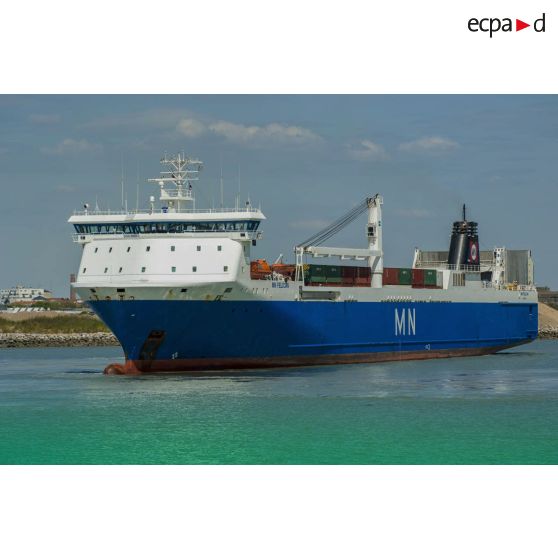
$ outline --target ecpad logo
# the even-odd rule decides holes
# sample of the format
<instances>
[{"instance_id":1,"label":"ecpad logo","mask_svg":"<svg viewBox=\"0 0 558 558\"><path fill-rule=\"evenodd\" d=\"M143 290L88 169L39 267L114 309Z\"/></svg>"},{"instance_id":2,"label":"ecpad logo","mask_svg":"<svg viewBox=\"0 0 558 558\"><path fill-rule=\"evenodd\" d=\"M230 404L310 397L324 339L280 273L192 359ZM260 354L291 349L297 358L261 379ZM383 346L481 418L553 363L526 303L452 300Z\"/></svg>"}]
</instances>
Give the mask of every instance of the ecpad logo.
<instances>
[{"instance_id":1,"label":"ecpad logo","mask_svg":"<svg viewBox=\"0 0 558 558\"><path fill-rule=\"evenodd\" d=\"M505 32L513 32L513 27L512 18L484 18L480 19L472 18L468 22L468 29L472 32L488 32L491 39L493 34L500 31ZM536 33L545 32L545 13L543 13L541 17L533 22L533 28ZM515 19L515 32L520 31L528 27L532 25L519 19Z\"/></svg>"}]
</instances>

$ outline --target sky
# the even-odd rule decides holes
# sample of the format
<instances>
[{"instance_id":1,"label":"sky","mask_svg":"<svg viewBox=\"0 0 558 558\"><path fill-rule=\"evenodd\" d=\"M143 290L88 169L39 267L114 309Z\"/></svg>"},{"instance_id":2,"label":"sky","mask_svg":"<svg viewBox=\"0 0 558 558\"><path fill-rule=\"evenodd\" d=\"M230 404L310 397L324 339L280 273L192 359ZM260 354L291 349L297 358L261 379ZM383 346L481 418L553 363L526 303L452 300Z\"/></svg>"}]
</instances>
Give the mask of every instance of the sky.
<instances>
[{"instance_id":1,"label":"sky","mask_svg":"<svg viewBox=\"0 0 558 558\"><path fill-rule=\"evenodd\" d=\"M414 248L445 250L449 245L451 223L459 218L462 204L467 203L469 218L478 222L481 250L498 246L533 250L536 283L558 289L558 252L555 228L558 196L558 96L498 95L322 95L211 95L128 95L0 96L0 101L0 288L21 285L48 288L58 296L68 296L70 274L79 268L80 246L72 242L68 217L85 203L119 210L122 160L129 208L135 206L139 172L140 207L147 207L149 196L157 193L157 185L147 183L145 179L158 176L162 154L182 151L205 162L199 183L194 184L198 208L219 204L219 180L222 163L226 206L232 206L240 186L241 199L260 205L268 220L263 225L264 236L253 255L274 260L281 252L286 260L293 262L293 246L340 216L367 196L382 193L385 266L411 266ZM327 244L341 246L365 246L364 217Z\"/></svg>"}]
</instances>

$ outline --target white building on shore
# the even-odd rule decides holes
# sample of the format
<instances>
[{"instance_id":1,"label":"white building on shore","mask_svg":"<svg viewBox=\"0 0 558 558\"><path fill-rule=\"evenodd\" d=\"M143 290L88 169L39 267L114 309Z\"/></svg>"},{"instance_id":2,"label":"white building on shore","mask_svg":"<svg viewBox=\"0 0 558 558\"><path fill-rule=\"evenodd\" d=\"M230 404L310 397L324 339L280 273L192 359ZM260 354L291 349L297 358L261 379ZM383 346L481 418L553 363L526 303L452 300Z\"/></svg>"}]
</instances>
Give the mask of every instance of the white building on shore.
<instances>
[{"instance_id":1,"label":"white building on shore","mask_svg":"<svg viewBox=\"0 0 558 558\"><path fill-rule=\"evenodd\" d=\"M30 302L44 300L48 300L52 298L52 293L46 289L17 286L16 287L4 289L0 289L0 303L26 302Z\"/></svg>"}]
</instances>

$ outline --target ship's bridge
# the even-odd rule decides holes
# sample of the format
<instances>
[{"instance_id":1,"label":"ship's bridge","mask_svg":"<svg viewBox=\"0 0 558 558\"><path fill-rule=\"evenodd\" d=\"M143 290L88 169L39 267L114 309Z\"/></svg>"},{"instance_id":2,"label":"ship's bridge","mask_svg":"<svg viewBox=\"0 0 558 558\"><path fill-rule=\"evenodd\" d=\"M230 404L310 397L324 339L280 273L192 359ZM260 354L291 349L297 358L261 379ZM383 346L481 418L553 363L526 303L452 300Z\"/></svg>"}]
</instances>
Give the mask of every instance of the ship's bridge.
<instances>
[{"instance_id":1,"label":"ship's bridge","mask_svg":"<svg viewBox=\"0 0 558 558\"><path fill-rule=\"evenodd\" d=\"M68 221L75 227L74 241L84 243L100 237L98 235L122 236L167 235L225 237L241 240L252 240L261 238L261 234L258 230L260 223L265 217L261 210L247 205L245 208L192 210L170 213L164 210L134 211L86 211L75 212Z\"/></svg>"},{"instance_id":2,"label":"ship's bridge","mask_svg":"<svg viewBox=\"0 0 558 558\"><path fill-rule=\"evenodd\" d=\"M83 244L93 241L115 237L142 237L147 234L151 238L156 235L179 235L187 237L199 236L222 237L240 241L253 241L262 237L258 229L261 221L266 218L259 208L254 208L249 200L242 206L238 198L236 208L228 209L223 207L207 209L196 209L192 183L198 182L198 175L202 167L202 162L188 157L182 152L172 156L165 155L160 162L166 168L158 178L148 179L149 183L157 183L160 189L159 196L160 208L155 207L155 196L149 196L150 208L145 210L128 211L124 193L124 184L122 180L122 211L114 211L90 210L88 204L84 204L84 211L75 211L68 221L75 228L74 241ZM223 201L223 186L221 177L221 197Z\"/></svg>"}]
</instances>

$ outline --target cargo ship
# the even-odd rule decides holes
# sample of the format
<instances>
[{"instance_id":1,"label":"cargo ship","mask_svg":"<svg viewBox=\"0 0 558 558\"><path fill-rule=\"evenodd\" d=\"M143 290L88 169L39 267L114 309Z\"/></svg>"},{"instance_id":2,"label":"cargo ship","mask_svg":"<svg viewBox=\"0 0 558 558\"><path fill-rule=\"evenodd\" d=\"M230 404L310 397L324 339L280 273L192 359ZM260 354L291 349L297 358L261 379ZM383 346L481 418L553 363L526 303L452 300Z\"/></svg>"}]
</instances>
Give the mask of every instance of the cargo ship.
<instances>
[{"instance_id":1,"label":"cargo ship","mask_svg":"<svg viewBox=\"0 0 558 558\"><path fill-rule=\"evenodd\" d=\"M233 208L196 209L193 184L197 184L202 163L181 153L162 157L162 176L148 181L158 185L159 197L151 196L146 210L103 211L87 207L68 218L75 231L72 238L82 247L80 266L73 287L114 333L123 347L126 362L106 365L105 373L129 374L212 371L373 362L489 354L535 340L538 328L537 298L530 250L479 249L478 224L467 219L464 207L461 219L453 223L448 251L415 250L411 268L385 268L382 244L382 195L369 196L330 225L294 247L293 264L284 263L280 257L272 263L251 257L252 248L262 241L263 212L248 201ZM327 247L326 242L348 224L366 216L362 248Z\"/></svg>"}]
</instances>

